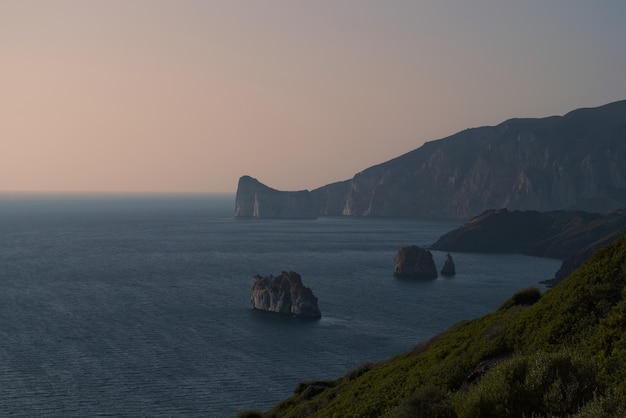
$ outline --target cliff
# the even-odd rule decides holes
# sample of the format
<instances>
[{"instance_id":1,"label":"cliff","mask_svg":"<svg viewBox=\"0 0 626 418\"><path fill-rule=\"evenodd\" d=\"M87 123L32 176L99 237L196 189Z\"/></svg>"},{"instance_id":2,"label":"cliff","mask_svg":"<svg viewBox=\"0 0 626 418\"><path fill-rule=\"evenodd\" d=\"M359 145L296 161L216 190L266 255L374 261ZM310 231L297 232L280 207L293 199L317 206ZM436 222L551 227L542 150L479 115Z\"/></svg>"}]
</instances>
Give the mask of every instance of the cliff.
<instances>
[{"instance_id":1,"label":"cliff","mask_svg":"<svg viewBox=\"0 0 626 418\"><path fill-rule=\"evenodd\" d=\"M234 216L237 218L271 218L294 219L315 219L318 215L318 210L308 191L281 191L273 189L263 184L256 179L249 176L242 176L239 180L237 189Z\"/></svg>"},{"instance_id":2,"label":"cliff","mask_svg":"<svg viewBox=\"0 0 626 418\"><path fill-rule=\"evenodd\" d=\"M252 286L250 290L250 297L253 308L260 310L267 311L297 317L318 319L322 316L318 305L318 301L311 290L303 285L301 277L297 272L283 272L278 276L264 276L256 275Z\"/></svg>"},{"instance_id":3,"label":"cliff","mask_svg":"<svg viewBox=\"0 0 626 418\"><path fill-rule=\"evenodd\" d=\"M598 107L575 110L565 115L542 118L510 119L498 125L467 129L446 138L430 142L408 153L360 172L351 179L334 183L313 190L309 193L318 215L342 216L418 217L467 219L489 209L500 208L543 211L572 210L606 213L626 205L626 100Z\"/></svg>"}]
</instances>

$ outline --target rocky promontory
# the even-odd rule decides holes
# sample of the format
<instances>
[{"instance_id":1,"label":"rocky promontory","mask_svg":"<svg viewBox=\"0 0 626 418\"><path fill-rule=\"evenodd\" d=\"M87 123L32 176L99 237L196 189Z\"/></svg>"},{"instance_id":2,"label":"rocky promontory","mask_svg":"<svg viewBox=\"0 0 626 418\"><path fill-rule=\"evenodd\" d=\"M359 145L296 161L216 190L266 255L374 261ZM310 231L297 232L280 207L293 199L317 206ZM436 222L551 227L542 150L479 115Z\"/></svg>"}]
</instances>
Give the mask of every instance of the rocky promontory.
<instances>
[{"instance_id":1,"label":"rocky promontory","mask_svg":"<svg viewBox=\"0 0 626 418\"><path fill-rule=\"evenodd\" d=\"M317 207L311 198L310 192L306 190L296 191L280 191L269 187L263 184L256 179L249 176L242 176L239 180L237 189L234 216L237 218L263 218L286 219L315 219L318 215L318 211Z\"/></svg>"},{"instance_id":2,"label":"rocky promontory","mask_svg":"<svg viewBox=\"0 0 626 418\"><path fill-rule=\"evenodd\" d=\"M520 253L530 255L563 259L584 246L587 239L591 237L589 233L580 234L584 227L605 218L604 215L577 211L553 211L549 212L529 211L510 211L506 209L499 209L486 211L468 221L459 227L443 235L430 247L434 250L445 251L489 253Z\"/></svg>"},{"instance_id":3,"label":"rocky promontory","mask_svg":"<svg viewBox=\"0 0 626 418\"><path fill-rule=\"evenodd\" d=\"M417 278L432 279L437 278L437 271L432 254L429 250L414 245L400 248L394 259L395 266L394 269L394 276L398 278Z\"/></svg>"},{"instance_id":4,"label":"rocky promontory","mask_svg":"<svg viewBox=\"0 0 626 418\"><path fill-rule=\"evenodd\" d=\"M250 290L250 297L253 308L259 310L272 312L295 317L310 318L316 319L321 317L321 312L318 305L318 300L311 290L303 285L301 277L298 273L292 271L286 272L284 271L278 276L269 275L264 277L259 275L255 275L253 284Z\"/></svg>"},{"instance_id":5,"label":"rocky promontory","mask_svg":"<svg viewBox=\"0 0 626 418\"><path fill-rule=\"evenodd\" d=\"M441 236L430 248L441 251L473 252L482 253L519 253L533 256L554 258L564 260L552 283L560 281L580 266L599 248L626 234L626 208L622 208L606 215L576 211L555 211L547 212L529 211L489 210L471 219L459 227Z\"/></svg>"}]
</instances>

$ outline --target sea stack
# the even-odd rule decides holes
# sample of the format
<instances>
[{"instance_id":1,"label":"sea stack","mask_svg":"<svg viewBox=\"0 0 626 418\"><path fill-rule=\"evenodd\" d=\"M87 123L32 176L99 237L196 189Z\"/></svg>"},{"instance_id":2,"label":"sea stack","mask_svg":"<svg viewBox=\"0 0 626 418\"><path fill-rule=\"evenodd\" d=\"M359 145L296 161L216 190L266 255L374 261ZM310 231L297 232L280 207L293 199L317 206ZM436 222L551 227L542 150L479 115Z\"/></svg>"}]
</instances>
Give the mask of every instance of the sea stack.
<instances>
[{"instance_id":1,"label":"sea stack","mask_svg":"<svg viewBox=\"0 0 626 418\"><path fill-rule=\"evenodd\" d=\"M301 277L298 273L292 271L286 272L284 271L278 276L269 275L264 277L259 275L255 275L253 284L250 290L250 297L253 308L259 310L297 317L317 319L321 317L321 313L318 304L318 300L311 290L303 285Z\"/></svg>"},{"instance_id":2,"label":"sea stack","mask_svg":"<svg viewBox=\"0 0 626 418\"><path fill-rule=\"evenodd\" d=\"M394 272L394 276L398 278L416 278L433 279L438 277L437 271L432 254L429 250L414 245L400 248L394 260L395 264Z\"/></svg>"},{"instance_id":3,"label":"sea stack","mask_svg":"<svg viewBox=\"0 0 626 418\"><path fill-rule=\"evenodd\" d=\"M454 262L450 253L447 253L444 259L444 261L441 269L440 272L443 276L452 276L456 274Z\"/></svg>"}]
</instances>

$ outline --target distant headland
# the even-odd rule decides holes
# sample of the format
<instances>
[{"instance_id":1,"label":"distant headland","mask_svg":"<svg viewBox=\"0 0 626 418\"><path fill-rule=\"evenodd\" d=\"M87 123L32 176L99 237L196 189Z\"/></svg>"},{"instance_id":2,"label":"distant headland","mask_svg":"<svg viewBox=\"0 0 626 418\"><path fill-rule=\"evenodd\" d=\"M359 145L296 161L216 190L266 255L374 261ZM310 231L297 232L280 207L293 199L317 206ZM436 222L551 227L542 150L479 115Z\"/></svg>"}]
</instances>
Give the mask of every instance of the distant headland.
<instances>
[{"instance_id":1,"label":"distant headland","mask_svg":"<svg viewBox=\"0 0 626 418\"><path fill-rule=\"evenodd\" d=\"M445 138L429 142L412 151L358 173L351 179L326 185L310 191L281 191L273 189L248 176L240 177L237 191L235 217L312 219L318 216L410 217L467 219L490 209L529 210L543 211L568 210L608 213L626 205L626 116L626 99L595 108L581 108L560 116L541 118L511 119L498 125L468 129Z\"/></svg>"}]
</instances>

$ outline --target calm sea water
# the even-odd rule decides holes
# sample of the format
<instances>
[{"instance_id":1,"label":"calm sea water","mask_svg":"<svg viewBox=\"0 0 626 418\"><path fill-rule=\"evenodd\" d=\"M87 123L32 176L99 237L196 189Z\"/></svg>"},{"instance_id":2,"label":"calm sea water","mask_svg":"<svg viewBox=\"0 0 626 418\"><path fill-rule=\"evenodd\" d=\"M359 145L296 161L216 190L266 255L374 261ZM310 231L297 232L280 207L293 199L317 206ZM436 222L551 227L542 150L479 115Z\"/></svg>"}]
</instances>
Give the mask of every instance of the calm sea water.
<instances>
[{"instance_id":1,"label":"calm sea water","mask_svg":"<svg viewBox=\"0 0 626 418\"><path fill-rule=\"evenodd\" d=\"M290 395L299 380L336 378L365 361L377 361L408 350L459 321L474 318L492 310L515 291L552 276L560 262L517 255L454 254L457 276L424 281L403 281L392 278L394 253L405 244L428 245L459 223L442 221L329 218L307 221L233 219L234 196L0 196L0 416L191 416L228 417L243 409L266 409ZM296 270L318 297L323 317L318 321L304 321L253 311L250 306L249 291L254 274L277 274L284 270ZM433 251L436 263L440 266L445 254Z\"/></svg>"}]
</instances>

